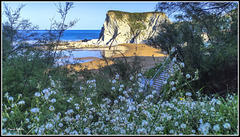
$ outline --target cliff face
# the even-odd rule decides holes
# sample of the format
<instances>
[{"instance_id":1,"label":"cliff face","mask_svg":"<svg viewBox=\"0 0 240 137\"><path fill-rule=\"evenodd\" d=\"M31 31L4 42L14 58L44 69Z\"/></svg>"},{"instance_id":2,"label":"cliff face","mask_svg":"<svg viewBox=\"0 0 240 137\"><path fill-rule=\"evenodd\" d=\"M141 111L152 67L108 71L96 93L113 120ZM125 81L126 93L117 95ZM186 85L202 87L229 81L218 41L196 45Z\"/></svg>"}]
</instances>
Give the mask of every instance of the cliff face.
<instances>
[{"instance_id":1,"label":"cliff face","mask_svg":"<svg viewBox=\"0 0 240 137\"><path fill-rule=\"evenodd\" d=\"M106 18L102 28L98 42L97 41L98 45L115 45L123 43L133 43L137 44L142 43L147 43L147 40L152 37L158 34L158 32L162 29L158 26L165 21L169 23L170 21L165 14L166 13L158 12L153 12L137 13L133 13L117 11L108 11L107 15L106 13Z\"/></svg>"}]
</instances>

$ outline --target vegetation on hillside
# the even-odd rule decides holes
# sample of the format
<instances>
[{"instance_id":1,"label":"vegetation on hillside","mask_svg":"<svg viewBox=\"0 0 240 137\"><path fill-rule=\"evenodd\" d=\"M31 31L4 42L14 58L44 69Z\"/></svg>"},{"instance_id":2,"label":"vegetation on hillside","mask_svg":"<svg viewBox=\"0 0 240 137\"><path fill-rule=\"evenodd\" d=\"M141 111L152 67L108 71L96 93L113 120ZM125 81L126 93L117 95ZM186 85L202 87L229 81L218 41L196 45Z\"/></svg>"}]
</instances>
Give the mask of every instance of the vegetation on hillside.
<instances>
[{"instance_id":1,"label":"vegetation on hillside","mask_svg":"<svg viewBox=\"0 0 240 137\"><path fill-rule=\"evenodd\" d=\"M127 20L128 19L131 30L131 34L135 35L133 34L135 34L137 30L142 30L146 29L146 27L143 23L145 20L146 22L146 19L149 13L148 12L138 13L132 13L128 12L116 11L111 10L107 12L113 12L118 20L122 20L124 16L127 16Z\"/></svg>"},{"instance_id":2,"label":"vegetation on hillside","mask_svg":"<svg viewBox=\"0 0 240 137\"><path fill-rule=\"evenodd\" d=\"M137 12L133 13L120 11L114 10L109 10L108 13L110 12L114 13L117 18L117 19L121 20L123 19L123 15L128 15L129 17L129 21L134 21L132 22L139 21L145 21L147 16L150 14L160 14L164 15L166 13L160 12Z\"/></svg>"}]
</instances>

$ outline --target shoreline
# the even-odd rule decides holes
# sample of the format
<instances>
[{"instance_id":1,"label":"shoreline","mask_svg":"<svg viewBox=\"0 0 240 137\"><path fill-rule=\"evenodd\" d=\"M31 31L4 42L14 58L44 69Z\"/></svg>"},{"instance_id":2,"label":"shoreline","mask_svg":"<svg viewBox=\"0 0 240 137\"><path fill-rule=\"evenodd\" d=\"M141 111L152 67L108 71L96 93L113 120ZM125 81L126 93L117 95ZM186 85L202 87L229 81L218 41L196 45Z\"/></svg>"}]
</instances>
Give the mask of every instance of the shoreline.
<instances>
[{"instance_id":1,"label":"shoreline","mask_svg":"<svg viewBox=\"0 0 240 137\"><path fill-rule=\"evenodd\" d=\"M102 67L104 67L108 65L112 65L114 62L109 59L124 59L124 56L127 60L127 62L131 62L133 61L135 56L138 56L141 61L142 69L142 71L146 71L148 69L153 67L160 62L162 62L168 55L163 53L162 50L154 48L148 45L144 44L135 44L125 43L123 44L119 44L115 46L112 46L110 50L109 51L109 47L100 47L102 46L91 48L89 47L81 48L81 50L100 50L100 49L106 52L110 52L108 56L106 56L108 64L105 62L103 58L93 57L94 58L88 57L84 58L80 58L80 60L87 59L94 59L91 61L77 64L73 65L66 65L67 68L72 68L77 71L83 70L84 69L93 70L97 70ZM71 49L74 50L75 48ZM115 53L112 52L116 51L115 52Z\"/></svg>"}]
</instances>

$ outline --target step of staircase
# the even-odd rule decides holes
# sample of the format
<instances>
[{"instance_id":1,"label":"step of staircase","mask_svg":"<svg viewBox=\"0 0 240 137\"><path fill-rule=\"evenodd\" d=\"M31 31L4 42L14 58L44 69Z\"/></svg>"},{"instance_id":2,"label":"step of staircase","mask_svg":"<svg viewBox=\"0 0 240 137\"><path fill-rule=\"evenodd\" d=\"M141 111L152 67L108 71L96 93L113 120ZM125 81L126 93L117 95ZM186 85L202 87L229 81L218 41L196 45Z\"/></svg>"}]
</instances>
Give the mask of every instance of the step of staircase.
<instances>
[{"instance_id":1,"label":"step of staircase","mask_svg":"<svg viewBox=\"0 0 240 137\"><path fill-rule=\"evenodd\" d=\"M153 88L157 91L160 91L163 86L163 81L166 81L169 77L170 76L170 72L174 70L173 67L173 63L171 62L168 64L167 64L163 71L157 76L153 82L153 86L152 84Z\"/></svg>"}]
</instances>

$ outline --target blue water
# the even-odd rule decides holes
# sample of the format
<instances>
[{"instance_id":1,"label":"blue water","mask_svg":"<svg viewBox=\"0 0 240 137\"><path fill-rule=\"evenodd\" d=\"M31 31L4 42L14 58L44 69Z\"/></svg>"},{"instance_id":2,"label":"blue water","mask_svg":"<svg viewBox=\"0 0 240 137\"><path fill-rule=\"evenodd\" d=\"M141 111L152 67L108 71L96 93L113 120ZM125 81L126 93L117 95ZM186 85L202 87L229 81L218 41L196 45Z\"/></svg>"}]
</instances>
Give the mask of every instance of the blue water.
<instances>
[{"instance_id":1,"label":"blue water","mask_svg":"<svg viewBox=\"0 0 240 137\"><path fill-rule=\"evenodd\" d=\"M65 64L61 62L68 62L68 64L74 64L88 62L93 60L94 59L80 60L76 60L76 58L91 57L93 57L102 58L101 51L99 50L85 50L77 49L74 49L70 50L64 50L60 52L65 55L63 55L63 57L67 57L68 58L64 58L58 59L56 61L56 63L61 66L62 65L63 65ZM56 52L59 53L59 51Z\"/></svg>"},{"instance_id":2,"label":"blue water","mask_svg":"<svg viewBox=\"0 0 240 137\"><path fill-rule=\"evenodd\" d=\"M86 39L90 40L91 39L98 39L99 37L99 33L100 35L101 30L69 30L65 31L63 36L61 40L68 41L77 41Z\"/></svg>"},{"instance_id":3,"label":"blue water","mask_svg":"<svg viewBox=\"0 0 240 137\"><path fill-rule=\"evenodd\" d=\"M99 37L99 33L100 35L101 30L66 30L61 38L62 41L77 41L86 39L89 40L94 39L98 39ZM38 33L36 34L41 35L48 32L49 31L43 30L34 30L31 32ZM28 41L34 41L34 38L32 38ZM20 31L23 32L24 34L24 31Z\"/></svg>"},{"instance_id":4,"label":"blue water","mask_svg":"<svg viewBox=\"0 0 240 137\"><path fill-rule=\"evenodd\" d=\"M74 58L91 57L96 57L101 58L101 51L83 50L74 49L70 50L63 50L62 52L66 58L67 55L67 58L56 59L56 63L59 65L63 65L65 64L64 62L68 61L67 65L68 64L72 64L81 63L85 62L92 61L92 59L86 60L77 60ZM65 32L64 30L64 34L61 38L62 41L77 41L86 39L89 40L94 39L98 39L100 34L101 30L66 30ZM49 32L45 30L35 30L31 32L33 32L38 34L39 36L43 34ZM30 44L31 42L33 43L37 41L33 39L35 38L30 38L32 39L28 40ZM25 31L20 31L23 33L25 33ZM71 51L71 53L68 52Z\"/></svg>"}]
</instances>

